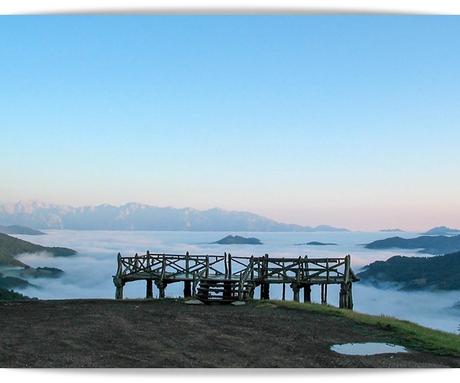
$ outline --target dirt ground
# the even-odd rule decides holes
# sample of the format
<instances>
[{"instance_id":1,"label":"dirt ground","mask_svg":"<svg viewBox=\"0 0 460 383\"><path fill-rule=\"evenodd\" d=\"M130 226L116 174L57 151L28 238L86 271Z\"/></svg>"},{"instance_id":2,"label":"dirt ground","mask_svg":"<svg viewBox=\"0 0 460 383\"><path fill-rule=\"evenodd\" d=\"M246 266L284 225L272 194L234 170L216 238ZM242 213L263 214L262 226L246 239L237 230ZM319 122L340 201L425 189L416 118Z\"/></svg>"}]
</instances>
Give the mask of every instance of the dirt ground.
<instances>
[{"instance_id":1,"label":"dirt ground","mask_svg":"<svg viewBox=\"0 0 460 383\"><path fill-rule=\"evenodd\" d=\"M313 367L333 368L338 367L460 367L460 358L435 356L431 354L412 351L404 354L384 354L376 356L349 356L337 354L329 349L331 345L344 343L374 341L394 341L386 331L358 324L348 319L297 310L291 310L253 303L244 306L200 305L187 305L180 301L162 300L146 301L78 300L55 301L0 302L0 367L189 367L288 367L292 368Z\"/></svg>"}]
</instances>

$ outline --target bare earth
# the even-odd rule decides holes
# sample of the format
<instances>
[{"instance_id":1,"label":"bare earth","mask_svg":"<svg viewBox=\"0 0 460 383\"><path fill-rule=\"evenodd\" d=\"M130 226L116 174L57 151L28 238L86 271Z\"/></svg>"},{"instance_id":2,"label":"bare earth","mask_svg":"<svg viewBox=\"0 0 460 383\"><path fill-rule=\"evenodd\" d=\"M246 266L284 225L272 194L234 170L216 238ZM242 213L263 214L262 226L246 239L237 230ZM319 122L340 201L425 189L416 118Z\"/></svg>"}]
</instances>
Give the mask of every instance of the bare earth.
<instances>
[{"instance_id":1,"label":"bare earth","mask_svg":"<svg viewBox=\"0 0 460 383\"><path fill-rule=\"evenodd\" d=\"M0 302L0 367L242 367L436 367L460 367L460 358L436 356L428 353L412 352L405 354L387 354L375 356L344 356L331 351L330 346L340 343L379 341L395 342L386 331L359 324L347 319L297 310L292 310L256 303L243 306L199 305L187 305L180 301L62 300L57 301Z\"/></svg>"}]
</instances>

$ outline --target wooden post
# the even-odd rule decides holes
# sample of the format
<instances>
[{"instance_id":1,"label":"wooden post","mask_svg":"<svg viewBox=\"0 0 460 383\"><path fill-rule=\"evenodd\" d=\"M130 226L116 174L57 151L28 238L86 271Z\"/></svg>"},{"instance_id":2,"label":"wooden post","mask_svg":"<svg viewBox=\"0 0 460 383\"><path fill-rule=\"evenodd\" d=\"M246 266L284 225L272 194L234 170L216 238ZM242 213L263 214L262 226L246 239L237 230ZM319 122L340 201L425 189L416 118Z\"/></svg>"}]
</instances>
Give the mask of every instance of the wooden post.
<instances>
[{"instance_id":1,"label":"wooden post","mask_svg":"<svg viewBox=\"0 0 460 383\"><path fill-rule=\"evenodd\" d=\"M347 309L353 309L352 285L352 281L350 279L350 271L351 267L350 263L350 254L345 257L344 281L341 285L339 299L339 307Z\"/></svg>"},{"instance_id":2,"label":"wooden post","mask_svg":"<svg viewBox=\"0 0 460 383\"><path fill-rule=\"evenodd\" d=\"M266 283L265 288L265 295L264 299L269 300L270 298L270 284L268 283Z\"/></svg>"},{"instance_id":3,"label":"wooden post","mask_svg":"<svg viewBox=\"0 0 460 383\"><path fill-rule=\"evenodd\" d=\"M231 253L228 253L228 278L231 279L232 277L232 258Z\"/></svg>"},{"instance_id":4,"label":"wooden post","mask_svg":"<svg viewBox=\"0 0 460 383\"><path fill-rule=\"evenodd\" d=\"M282 299L284 302L285 298L285 289L286 287L284 282L282 285Z\"/></svg>"},{"instance_id":5,"label":"wooden post","mask_svg":"<svg viewBox=\"0 0 460 383\"><path fill-rule=\"evenodd\" d=\"M153 299L153 283L151 279L147 279L146 282L146 299Z\"/></svg>"},{"instance_id":6,"label":"wooden post","mask_svg":"<svg viewBox=\"0 0 460 383\"><path fill-rule=\"evenodd\" d=\"M231 299L232 297L232 287L231 282L227 281L224 281L224 288L223 295L224 299Z\"/></svg>"},{"instance_id":7,"label":"wooden post","mask_svg":"<svg viewBox=\"0 0 460 383\"><path fill-rule=\"evenodd\" d=\"M156 285L159 291L159 298L165 298L165 293L166 283L165 283L161 280L159 281L155 281L155 285Z\"/></svg>"},{"instance_id":8,"label":"wooden post","mask_svg":"<svg viewBox=\"0 0 460 383\"><path fill-rule=\"evenodd\" d=\"M267 283L268 273L268 254L265 254L264 258L262 262L262 273L261 294L261 299L266 300L264 299L269 300L270 298L270 286L268 282Z\"/></svg>"},{"instance_id":9,"label":"wooden post","mask_svg":"<svg viewBox=\"0 0 460 383\"><path fill-rule=\"evenodd\" d=\"M185 258L185 278L189 278L189 272L190 268L189 261L189 253L187 250ZM184 287L184 292L185 290L185 285ZM184 294L185 296L185 291Z\"/></svg>"},{"instance_id":10,"label":"wooden post","mask_svg":"<svg viewBox=\"0 0 460 383\"><path fill-rule=\"evenodd\" d=\"M121 258L122 258L120 253L118 253L117 258L117 270L116 274L113 278L113 282L116 288L115 295L115 299L120 300L124 299L123 298L123 288L124 284L121 279L122 271L122 262Z\"/></svg>"},{"instance_id":11,"label":"wooden post","mask_svg":"<svg viewBox=\"0 0 460 383\"><path fill-rule=\"evenodd\" d=\"M184 281L184 291L183 289L184 298L190 298L192 295L191 281Z\"/></svg>"},{"instance_id":12,"label":"wooden post","mask_svg":"<svg viewBox=\"0 0 460 383\"><path fill-rule=\"evenodd\" d=\"M309 284L304 284L304 302L307 303L311 303L311 284L307 283Z\"/></svg>"},{"instance_id":13,"label":"wooden post","mask_svg":"<svg viewBox=\"0 0 460 383\"><path fill-rule=\"evenodd\" d=\"M123 298L123 285L121 284L116 286L115 299L118 300L122 300Z\"/></svg>"},{"instance_id":14,"label":"wooden post","mask_svg":"<svg viewBox=\"0 0 460 383\"><path fill-rule=\"evenodd\" d=\"M228 271L227 254L228 253L224 252L224 265L225 279L229 278L228 277L229 272Z\"/></svg>"},{"instance_id":15,"label":"wooden post","mask_svg":"<svg viewBox=\"0 0 460 383\"><path fill-rule=\"evenodd\" d=\"M340 287L339 298L339 308L347 308L348 303L347 284L345 283L341 283Z\"/></svg>"},{"instance_id":16,"label":"wooden post","mask_svg":"<svg viewBox=\"0 0 460 383\"><path fill-rule=\"evenodd\" d=\"M161 279L163 280L165 276L166 270L166 259L165 254L163 254L162 258L162 262Z\"/></svg>"},{"instance_id":17,"label":"wooden post","mask_svg":"<svg viewBox=\"0 0 460 383\"><path fill-rule=\"evenodd\" d=\"M293 292L293 299L295 302L299 302L299 285L296 283L291 284L291 285Z\"/></svg>"},{"instance_id":18,"label":"wooden post","mask_svg":"<svg viewBox=\"0 0 460 383\"><path fill-rule=\"evenodd\" d=\"M324 291L324 283L322 283L321 286L321 304L325 304Z\"/></svg>"},{"instance_id":19,"label":"wooden post","mask_svg":"<svg viewBox=\"0 0 460 383\"><path fill-rule=\"evenodd\" d=\"M351 310L353 309L353 304L352 287L352 282L348 282L348 297L347 308Z\"/></svg>"},{"instance_id":20,"label":"wooden post","mask_svg":"<svg viewBox=\"0 0 460 383\"><path fill-rule=\"evenodd\" d=\"M329 268L329 261L330 260L326 259L326 283L324 287L324 304L327 304L327 296L328 292L329 276L330 271Z\"/></svg>"}]
</instances>

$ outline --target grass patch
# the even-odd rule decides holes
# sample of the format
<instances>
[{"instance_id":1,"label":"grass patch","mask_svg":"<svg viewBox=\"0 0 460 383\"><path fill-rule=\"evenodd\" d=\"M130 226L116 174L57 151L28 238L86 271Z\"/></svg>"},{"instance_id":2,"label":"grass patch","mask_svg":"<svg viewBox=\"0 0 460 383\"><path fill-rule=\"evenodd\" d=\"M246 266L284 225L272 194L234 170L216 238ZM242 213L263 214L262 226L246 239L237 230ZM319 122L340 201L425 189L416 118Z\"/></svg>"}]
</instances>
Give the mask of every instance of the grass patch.
<instances>
[{"instance_id":1,"label":"grass patch","mask_svg":"<svg viewBox=\"0 0 460 383\"><path fill-rule=\"evenodd\" d=\"M453 356L460 357L460 336L442 331L427 328L411 322L387 316L377 316L359 313L351 310L341 309L327 305L298 303L289 301L277 301L271 300L270 303L279 307L298 310L304 310L320 314L331 315L348 318L358 323L376 327L388 331L391 337L402 345L415 350L426 351L439 355Z\"/></svg>"}]
</instances>

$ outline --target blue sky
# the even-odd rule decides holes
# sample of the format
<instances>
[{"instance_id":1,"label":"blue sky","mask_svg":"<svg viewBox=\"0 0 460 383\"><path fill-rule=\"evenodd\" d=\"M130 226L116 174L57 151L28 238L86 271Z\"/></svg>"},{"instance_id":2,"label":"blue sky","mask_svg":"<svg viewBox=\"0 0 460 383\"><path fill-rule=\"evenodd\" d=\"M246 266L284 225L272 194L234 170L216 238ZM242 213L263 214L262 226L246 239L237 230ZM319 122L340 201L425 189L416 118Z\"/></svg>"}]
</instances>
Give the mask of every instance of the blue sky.
<instances>
[{"instance_id":1,"label":"blue sky","mask_svg":"<svg viewBox=\"0 0 460 383\"><path fill-rule=\"evenodd\" d=\"M34 199L75 205L134 201L164 206L250 210L283 221L312 225L326 223L361 229L372 229L394 226L417 230L438 224L460 225L459 143L460 139L460 19L455 17L242 16L175 17L73 17L3 17L0 24L0 123L2 148L0 202Z\"/></svg>"}]
</instances>

